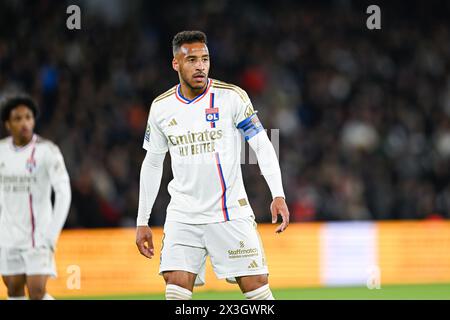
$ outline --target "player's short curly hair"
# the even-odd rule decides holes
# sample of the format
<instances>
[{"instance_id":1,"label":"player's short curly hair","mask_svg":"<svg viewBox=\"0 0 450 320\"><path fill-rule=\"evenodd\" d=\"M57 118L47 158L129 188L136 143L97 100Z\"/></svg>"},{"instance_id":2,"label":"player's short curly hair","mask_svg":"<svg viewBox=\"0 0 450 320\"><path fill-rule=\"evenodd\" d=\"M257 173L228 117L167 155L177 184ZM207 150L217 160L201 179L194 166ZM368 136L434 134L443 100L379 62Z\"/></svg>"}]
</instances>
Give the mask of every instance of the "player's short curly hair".
<instances>
[{"instance_id":1,"label":"player's short curly hair","mask_svg":"<svg viewBox=\"0 0 450 320\"><path fill-rule=\"evenodd\" d=\"M175 35L172 41L173 54L175 55L179 50L182 45L186 43L191 43L200 42L206 44L207 44L207 37L205 33L201 31L181 31Z\"/></svg>"},{"instance_id":2,"label":"player's short curly hair","mask_svg":"<svg viewBox=\"0 0 450 320\"><path fill-rule=\"evenodd\" d=\"M11 112L17 107L21 105L27 106L32 112L35 119L39 116L39 109L37 103L30 96L26 94L21 93L7 96L1 99L0 104L1 116L1 120L3 124L10 119Z\"/></svg>"}]
</instances>

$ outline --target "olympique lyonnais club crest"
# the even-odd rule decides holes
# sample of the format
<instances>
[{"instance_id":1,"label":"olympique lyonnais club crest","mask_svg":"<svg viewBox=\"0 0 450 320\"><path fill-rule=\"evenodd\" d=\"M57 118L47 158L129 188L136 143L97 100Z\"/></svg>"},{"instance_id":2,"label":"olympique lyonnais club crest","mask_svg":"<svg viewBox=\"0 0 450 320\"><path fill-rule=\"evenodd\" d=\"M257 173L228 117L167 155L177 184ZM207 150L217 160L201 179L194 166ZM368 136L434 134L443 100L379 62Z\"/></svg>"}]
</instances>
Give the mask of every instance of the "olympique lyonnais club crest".
<instances>
[{"instance_id":1,"label":"olympique lyonnais club crest","mask_svg":"<svg viewBox=\"0 0 450 320\"><path fill-rule=\"evenodd\" d=\"M30 174L31 173L33 172L33 171L36 167L36 160L33 158L29 158L26 163L26 168Z\"/></svg>"},{"instance_id":2,"label":"olympique lyonnais club crest","mask_svg":"<svg viewBox=\"0 0 450 320\"><path fill-rule=\"evenodd\" d=\"M205 109L206 119L206 121L211 122L215 122L219 120L219 109L217 108L207 108L209 109Z\"/></svg>"}]
</instances>

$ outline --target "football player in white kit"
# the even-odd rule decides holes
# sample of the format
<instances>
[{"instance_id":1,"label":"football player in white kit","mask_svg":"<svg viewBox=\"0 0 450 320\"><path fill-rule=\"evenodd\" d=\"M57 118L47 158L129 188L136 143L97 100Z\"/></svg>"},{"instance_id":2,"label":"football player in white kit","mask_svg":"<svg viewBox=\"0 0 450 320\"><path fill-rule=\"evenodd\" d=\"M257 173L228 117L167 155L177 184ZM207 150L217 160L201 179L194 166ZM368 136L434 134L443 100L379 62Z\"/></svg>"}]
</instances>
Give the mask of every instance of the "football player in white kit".
<instances>
[{"instance_id":1,"label":"football player in white kit","mask_svg":"<svg viewBox=\"0 0 450 320\"><path fill-rule=\"evenodd\" d=\"M152 232L148 224L151 211L160 186L165 155L169 150L172 164L173 179L167 187L171 197L167 210L161 254L160 271L166 282L166 299L191 299L194 285L204 284L205 262L208 254L217 278L237 283L247 299L269 300L273 298L268 282L268 270L254 215L244 187L240 164L241 133L255 152L261 171L271 191L273 200L271 204L272 222L276 223L278 214L283 218L275 232L283 232L289 224L289 213L285 200L279 163L274 149L253 108L247 93L239 87L209 78L210 59L205 33L198 31L182 31L173 38L173 69L178 72L180 83L155 99L151 107L143 147L147 152L141 168L139 204L137 223L136 243L141 254L151 259L154 254Z\"/></svg>"},{"instance_id":2,"label":"football player in white kit","mask_svg":"<svg viewBox=\"0 0 450 320\"><path fill-rule=\"evenodd\" d=\"M56 276L54 257L54 252L57 239L66 220L70 205L71 193L69 178L62 155L58 147L51 142L42 138L34 133L35 121L37 113L37 106L31 98L25 95L18 95L5 99L1 109L1 118L10 136L0 141L0 273L7 288L9 300L26 300L25 286L28 290L29 298L33 300L54 300L46 291L47 278ZM55 201L52 209L51 194L52 187L55 194Z\"/></svg>"}]
</instances>

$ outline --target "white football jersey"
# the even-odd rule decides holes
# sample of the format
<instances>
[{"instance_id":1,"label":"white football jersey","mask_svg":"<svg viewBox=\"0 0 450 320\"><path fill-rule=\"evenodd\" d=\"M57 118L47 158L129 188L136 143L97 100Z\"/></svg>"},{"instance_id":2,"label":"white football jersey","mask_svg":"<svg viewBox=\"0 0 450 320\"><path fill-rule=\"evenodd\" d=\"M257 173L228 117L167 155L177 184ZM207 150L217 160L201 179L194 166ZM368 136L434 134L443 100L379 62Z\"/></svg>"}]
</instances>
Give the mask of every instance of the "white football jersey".
<instances>
[{"instance_id":1,"label":"white football jersey","mask_svg":"<svg viewBox=\"0 0 450 320\"><path fill-rule=\"evenodd\" d=\"M246 92L237 86L208 78L208 86L202 94L191 100L182 96L179 85L172 88L154 100L151 107L143 145L144 149L156 153L170 152L172 169L174 179L167 185L171 199L167 209L166 221L175 221L194 224L212 223L237 219L254 215L245 190L241 170L241 131L247 140L263 130Z\"/></svg>"},{"instance_id":2,"label":"white football jersey","mask_svg":"<svg viewBox=\"0 0 450 320\"><path fill-rule=\"evenodd\" d=\"M51 199L51 188L58 183L64 181L68 182L69 178L62 155L58 147L50 141L43 139L39 135L34 135L32 140L28 145L19 148L14 145L11 136L0 141L0 247L26 248L37 247L45 244L45 240L49 235L45 233L53 215Z\"/></svg>"}]
</instances>

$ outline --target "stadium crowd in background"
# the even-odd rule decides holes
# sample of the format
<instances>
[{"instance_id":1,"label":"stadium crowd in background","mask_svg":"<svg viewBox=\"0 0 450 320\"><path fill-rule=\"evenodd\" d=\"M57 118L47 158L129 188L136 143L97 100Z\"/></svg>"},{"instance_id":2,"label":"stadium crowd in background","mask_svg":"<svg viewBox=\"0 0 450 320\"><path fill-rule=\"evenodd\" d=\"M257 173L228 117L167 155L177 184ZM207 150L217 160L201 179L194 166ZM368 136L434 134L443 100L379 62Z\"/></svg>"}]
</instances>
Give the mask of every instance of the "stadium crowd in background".
<instances>
[{"instance_id":1,"label":"stadium crowd in background","mask_svg":"<svg viewBox=\"0 0 450 320\"><path fill-rule=\"evenodd\" d=\"M23 2L6 0L0 2L0 94L19 89L30 92L39 102L42 112L37 129L38 134L53 140L61 147L73 185L73 201L66 227L101 227L134 226L137 213L140 165L145 154L142 144L150 103L158 95L178 83L177 75L171 68L171 37L180 30L197 29L207 33L213 66L211 76L240 86L247 91L265 128L280 129L280 164L292 221L450 218L450 33L450 5L444 1L436 1L443 9L431 12L426 3L412 2L407 14L397 5L388 3L383 9L383 30L369 31L365 24L365 8L353 5L352 1L297 2L293 1L262 2L205 1L201 7L167 1L154 8L150 2L144 1L78 1L82 9L82 30L70 31L65 28L67 3L48 1ZM270 193L256 164L243 167L244 182L258 222L270 222ZM168 200L167 183L171 180L168 156L162 184L151 218L151 225L163 225Z\"/></svg>"}]
</instances>

